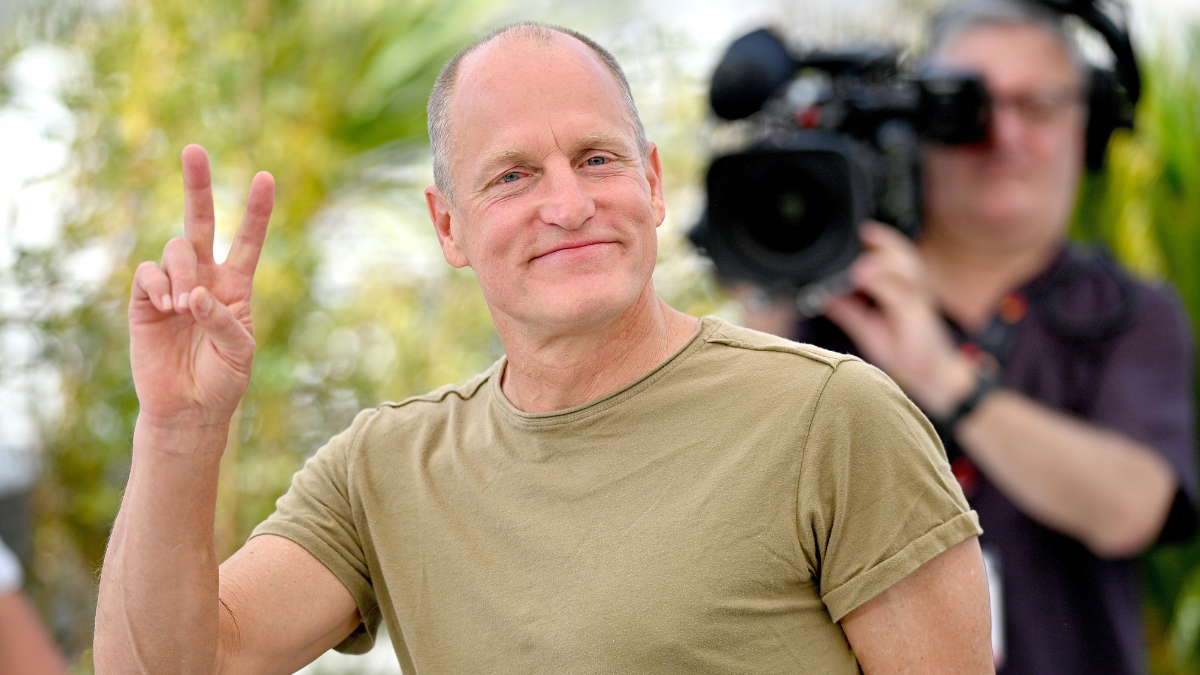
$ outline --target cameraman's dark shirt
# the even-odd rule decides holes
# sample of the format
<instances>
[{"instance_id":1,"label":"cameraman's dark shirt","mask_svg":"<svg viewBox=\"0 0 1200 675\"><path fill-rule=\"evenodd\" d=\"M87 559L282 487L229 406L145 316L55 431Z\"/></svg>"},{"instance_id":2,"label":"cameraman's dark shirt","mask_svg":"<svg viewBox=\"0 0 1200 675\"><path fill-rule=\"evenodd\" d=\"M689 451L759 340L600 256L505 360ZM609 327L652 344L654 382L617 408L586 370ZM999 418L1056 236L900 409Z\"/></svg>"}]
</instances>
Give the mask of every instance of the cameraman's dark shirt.
<instances>
[{"instance_id":1,"label":"cameraman's dark shirt","mask_svg":"<svg viewBox=\"0 0 1200 675\"><path fill-rule=\"evenodd\" d=\"M1158 451L1174 467L1180 488L1160 541L1177 541L1191 536L1196 524L1197 486L1194 453L1194 352L1191 327L1173 289L1132 281L1103 255L1069 245L1041 275L1009 297L1028 304L1028 309L986 341L1000 353L1003 385L1044 404L1125 435ZM954 466L972 507L978 512L984 531L980 544L999 556L1005 620L1005 660L998 672L1004 675L1145 674L1147 666L1135 560L1100 560L1082 544L1025 516L963 457ZM802 322L797 339L840 351L856 351L847 337L827 320ZM960 329L949 324L961 343L969 339Z\"/></svg>"}]
</instances>

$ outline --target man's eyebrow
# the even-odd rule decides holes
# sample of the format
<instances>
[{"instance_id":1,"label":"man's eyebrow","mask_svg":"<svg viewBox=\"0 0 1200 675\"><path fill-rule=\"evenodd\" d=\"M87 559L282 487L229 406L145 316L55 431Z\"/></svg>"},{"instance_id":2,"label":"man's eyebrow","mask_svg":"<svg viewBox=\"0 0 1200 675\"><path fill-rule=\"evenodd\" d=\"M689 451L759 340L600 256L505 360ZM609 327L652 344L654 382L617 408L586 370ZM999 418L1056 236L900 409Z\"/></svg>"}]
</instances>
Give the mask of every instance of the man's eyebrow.
<instances>
[{"instance_id":1,"label":"man's eyebrow","mask_svg":"<svg viewBox=\"0 0 1200 675\"><path fill-rule=\"evenodd\" d=\"M508 148L485 153L482 157L479 165L483 171L490 172L493 168L497 166L523 162L526 158L526 153L520 149L512 148Z\"/></svg>"},{"instance_id":2,"label":"man's eyebrow","mask_svg":"<svg viewBox=\"0 0 1200 675\"><path fill-rule=\"evenodd\" d=\"M629 141L618 134L603 131L586 134L577 139L569 150L572 155L591 149L603 149L622 153L630 151ZM498 168L515 164L521 164L529 161L529 156L527 151L517 148L503 148L483 154L478 165L480 174L489 174Z\"/></svg>"},{"instance_id":3,"label":"man's eyebrow","mask_svg":"<svg viewBox=\"0 0 1200 675\"><path fill-rule=\"evenodd\" d=\"M628 144L627 140L621 137L620 135L607 132L596 132L582 136L576 141L575 146L572 150L577 152L593 148L615 150L623 150L627 148Z\"/></svg>"}]
</instances>

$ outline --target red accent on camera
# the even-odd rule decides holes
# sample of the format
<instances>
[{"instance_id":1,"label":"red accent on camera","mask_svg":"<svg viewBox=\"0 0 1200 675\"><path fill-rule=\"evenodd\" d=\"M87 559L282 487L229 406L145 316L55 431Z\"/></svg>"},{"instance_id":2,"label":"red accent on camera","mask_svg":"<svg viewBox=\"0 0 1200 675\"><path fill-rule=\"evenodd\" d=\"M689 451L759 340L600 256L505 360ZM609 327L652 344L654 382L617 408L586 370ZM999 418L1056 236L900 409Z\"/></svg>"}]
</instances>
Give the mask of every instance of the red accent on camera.
<instances>
[{"instance_id":1,"label":"red accent on camera","mask_svg":"<svg viewBox=\"0 0 1200 675\"><path fill-rule=\"evenodd\" d=\"M797 111L795 118L796 123L799 127L807 129L813 129L819 126L821 118L821 113L820 108L814 105Z\"/></svg>"}]
</instances>

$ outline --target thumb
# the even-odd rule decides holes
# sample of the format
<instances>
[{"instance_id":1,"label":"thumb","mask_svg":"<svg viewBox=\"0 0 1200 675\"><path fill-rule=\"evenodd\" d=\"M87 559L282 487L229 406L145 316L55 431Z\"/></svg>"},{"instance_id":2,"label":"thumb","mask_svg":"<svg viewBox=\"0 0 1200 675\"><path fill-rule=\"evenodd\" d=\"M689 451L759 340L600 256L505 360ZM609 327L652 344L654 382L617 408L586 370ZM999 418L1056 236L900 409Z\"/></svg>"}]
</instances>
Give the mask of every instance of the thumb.
<instances>
[{"instance_id":1,"label":"thumb","mask_svg":"<svg viewBox=\"0 0 1200 675\"><path fill-rule=\"evenodd\" d=\"M244 363L253 358L254 344L253 336L247 327L233 313L230 308L212 295L206 288L199 286L194 288L190 295L189 304L194 319L210 336L218 352L228 359L236 363Z\"/></svg>"}]
</instances>

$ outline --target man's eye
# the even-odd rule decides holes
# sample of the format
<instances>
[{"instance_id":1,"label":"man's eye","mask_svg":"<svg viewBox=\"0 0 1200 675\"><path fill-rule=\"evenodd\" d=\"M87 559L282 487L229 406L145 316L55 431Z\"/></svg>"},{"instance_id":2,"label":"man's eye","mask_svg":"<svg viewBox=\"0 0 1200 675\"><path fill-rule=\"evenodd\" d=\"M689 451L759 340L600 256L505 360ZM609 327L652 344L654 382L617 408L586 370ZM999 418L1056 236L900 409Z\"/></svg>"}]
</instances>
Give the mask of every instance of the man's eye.
<instances>
[{"instance_id":1,"label":"man's eye","mask_svg":"<svg viewBox=\"0 0 1200 675\"><path fill-rule=\"evenodd\" d=\"M520 178L520 172L513 171L505 174L501 177L500 182L503 183L510 183L515 181Z\"/></svg>"},{"instance_id":2,"label":"man's eye","mask_svg":"<svg viewBox=\"0 0 1200 675\"><path fill-rule=\"evenodd\" d=\"M601 156L595 156L586 160L586 165L596 166L608 163L608 158Z\"/></svg>"}]
</instances>

